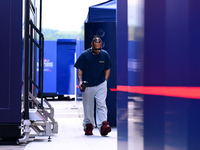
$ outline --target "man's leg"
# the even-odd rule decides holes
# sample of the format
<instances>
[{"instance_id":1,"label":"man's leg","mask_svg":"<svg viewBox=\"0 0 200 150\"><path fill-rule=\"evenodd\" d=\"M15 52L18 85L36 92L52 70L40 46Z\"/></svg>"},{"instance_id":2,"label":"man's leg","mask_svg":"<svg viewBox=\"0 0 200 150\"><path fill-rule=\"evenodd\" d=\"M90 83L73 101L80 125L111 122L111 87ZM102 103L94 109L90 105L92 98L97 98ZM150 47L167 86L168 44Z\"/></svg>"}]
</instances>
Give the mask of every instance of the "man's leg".
<instances>
[{"instance_id":1,"label":"man's leg","mask_svg":"<svg viewBox=\"0 0 200 150\"><path fill-rule=\"evenodd\" d=\"M99 129L100 131L102 124L103 121L107 121L107 108L106 104L107 88L107 81L106 81L96 87L97 89L97 91L95 95L96 103L96 120L97 126Z\"/></svg>"},{"instance_id":2,"label":"man's leg","mask_svg":"<svg viewBox=\"0 0 200 150\"><path fill-rule=\"evenodd\" d=\"M95 91L94 87L86 87L85 91L82 94L83 98L83 102L84 116L83 125L84 129L86 129L86 125L88 124L92 124L93 126L94 127L95 127L94 114L94 92L95 94L94 90Z\"/></svg>"}]
</instances>

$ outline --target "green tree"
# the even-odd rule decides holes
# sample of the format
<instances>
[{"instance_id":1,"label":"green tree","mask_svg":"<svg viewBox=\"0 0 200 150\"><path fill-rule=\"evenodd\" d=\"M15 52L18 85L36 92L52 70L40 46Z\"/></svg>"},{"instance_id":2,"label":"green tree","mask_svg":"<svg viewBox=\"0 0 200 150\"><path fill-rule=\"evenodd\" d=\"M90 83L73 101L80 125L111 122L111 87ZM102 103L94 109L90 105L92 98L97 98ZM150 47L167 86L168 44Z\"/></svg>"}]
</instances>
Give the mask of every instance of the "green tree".
<instances>
[{"instance_id":1,"label":"green tree","mask_svg":"<svg viewBox=\"0 0 200 150\"><path fill-rule=\"evenodd\" d=\"M58 39L76 39L79 33L78 31L62 31L50 29L43 28L42 31L45 40L49 40L54 41Z\"/></svg>"}]
</instances>

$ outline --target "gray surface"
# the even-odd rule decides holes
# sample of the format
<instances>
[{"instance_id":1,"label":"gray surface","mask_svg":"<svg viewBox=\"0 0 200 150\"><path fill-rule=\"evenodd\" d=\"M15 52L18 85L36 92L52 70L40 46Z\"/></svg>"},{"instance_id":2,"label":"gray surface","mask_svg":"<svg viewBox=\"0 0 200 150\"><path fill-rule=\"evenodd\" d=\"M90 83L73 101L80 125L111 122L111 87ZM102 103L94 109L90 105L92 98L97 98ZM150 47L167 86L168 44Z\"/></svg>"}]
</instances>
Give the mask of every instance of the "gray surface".
<instances>
[{"instance_id":1,"label":"gray surface","mask_svg":"<svg viewBox=\"0 0 200 150\"><path fill-rule=\"evenodd\" d=\"M108 150L117 150L117 130L116 128L112 128L112 132L105 137L101 136L97 128L94 129L93 132L94 135L90 136L85 136L83 130L82 123L83 117L83 113L82 102L80 101L76 102L72 101L53 101L49 103L54 107L55 111L55 119L58 123L58 134L56 134L51 136L51 142L48 142L48 138L47 136L35 137L35 139L30 139L28 143L16 146L4 146L0 145L0 150L55 150L64 150L68 149L79 150L103 150L101 149Z\"/></svg>"}]
</instances>

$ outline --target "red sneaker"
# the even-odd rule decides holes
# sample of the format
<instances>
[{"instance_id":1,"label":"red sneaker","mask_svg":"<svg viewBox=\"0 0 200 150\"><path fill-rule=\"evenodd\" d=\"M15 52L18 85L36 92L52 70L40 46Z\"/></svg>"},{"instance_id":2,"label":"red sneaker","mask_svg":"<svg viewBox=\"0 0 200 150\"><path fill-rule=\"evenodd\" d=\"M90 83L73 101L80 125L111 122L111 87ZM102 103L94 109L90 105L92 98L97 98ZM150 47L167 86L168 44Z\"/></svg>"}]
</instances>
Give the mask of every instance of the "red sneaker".
<instances>
[{"instance_id":1,"label":"red sneaker","mask_svg":"<svg viewBox=\"0 0 200 150\"><path fill-rule=\"evenodd\" d=\"M109 126L109 122L105 121L102 123L101 130L101 135L104 136L108 134L110 131L111 133L111 127Z\"/></svg>"},{"instance_id":2,"label":"red sneaker","mask_svg":"<svg viewBox=\"0 0 200 150\"><path fill-rule=\"evenodd\" d=\"M93 135L92 131L93 129L93 125L91 124L86 124L85 135Z\"/></svg>"}]
</instances>

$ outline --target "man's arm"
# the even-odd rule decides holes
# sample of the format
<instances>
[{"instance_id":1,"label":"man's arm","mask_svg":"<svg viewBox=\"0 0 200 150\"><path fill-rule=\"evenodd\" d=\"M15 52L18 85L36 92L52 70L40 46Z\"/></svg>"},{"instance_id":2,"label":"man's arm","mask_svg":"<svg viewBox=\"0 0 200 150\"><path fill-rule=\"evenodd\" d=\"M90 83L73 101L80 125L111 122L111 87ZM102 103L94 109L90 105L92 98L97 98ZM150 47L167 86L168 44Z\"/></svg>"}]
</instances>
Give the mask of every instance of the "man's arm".
<instances>
[{"instance_id":1,"label":"man's arm","mask_svg":"<svg viewBox=\"0 0 200 150\"><path fill-rule=\"evenodd\" d=\"M79 69L77 71L77 76L79 85L79 89L82 89L81 85L82 83L82 79L83 71Z\"/></svg>"},{"instance_id":2,"label":"man's arm","mask_svg":"<svg viewBox=\"0 0 200 150\"><path fill-rule=\"evenodd\" d=\"M110 75L110 69L106 70L105 71L105 78L107 81Z\"/></svg>"}]
</instances>

